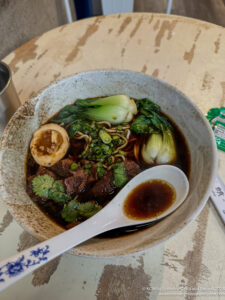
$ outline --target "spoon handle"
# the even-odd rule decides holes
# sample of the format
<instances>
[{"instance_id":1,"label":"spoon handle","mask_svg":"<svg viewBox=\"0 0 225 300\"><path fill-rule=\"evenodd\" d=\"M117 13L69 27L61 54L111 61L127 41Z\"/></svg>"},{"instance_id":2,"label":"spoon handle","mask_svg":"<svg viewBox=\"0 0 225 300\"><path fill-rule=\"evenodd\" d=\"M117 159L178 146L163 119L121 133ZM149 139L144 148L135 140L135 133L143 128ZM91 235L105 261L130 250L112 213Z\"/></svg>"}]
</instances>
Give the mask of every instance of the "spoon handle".
<instances>
[{"instance_id":1,"label":"spoon handle","mask_svg":"<svg viewBox=\"0 0 225 300\"><path fill-rule=\"evenodd\" d=\"M4 290L9 286L48 262L63 253L85 241L94 236L111 229L116 227L117 222L116 217L112 218L109 218L108 214L103 215L101 211L98 214L71 229L64 232L50 239L40 243L36 245L14 255L0 262L0 291ZM100 215L102 215L100 219Z\"/></svg>"}]
</instances>

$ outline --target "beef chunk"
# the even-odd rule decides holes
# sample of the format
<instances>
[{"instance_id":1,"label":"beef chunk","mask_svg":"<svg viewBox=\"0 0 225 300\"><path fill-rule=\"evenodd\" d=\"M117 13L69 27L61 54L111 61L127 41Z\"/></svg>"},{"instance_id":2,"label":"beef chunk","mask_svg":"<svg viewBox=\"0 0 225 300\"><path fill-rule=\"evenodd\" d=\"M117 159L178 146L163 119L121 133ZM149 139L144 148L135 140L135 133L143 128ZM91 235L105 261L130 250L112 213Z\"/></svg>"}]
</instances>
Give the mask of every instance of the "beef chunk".
<instances>
[{"instance_id":1,"label":"beef chunk","mask_svg":"<svg viewBox=\"0 0 225 300\"><path fill-rule=\"evenodd\" d=\"M89 176L87 172L83 172L85 171L83 169L79 169L79 170L71 172L74 175L69 177L64 180L64 184L66 188L66 192L70 194L73 193L77 193L77 194L81 193L85 191L88 185L88 178Z\"/></svg>"},{"instance_id":2,"label":"beef chunk","mask_svg":"<svg viewBox=\"0 0 225 300\"><path fill-rule=\"evenodd\" d=\"M88 168L89 172L88 183L92 183L97 180L98 180L97 170L98 168L97 164L91 161L83 159L80 163L81 163L81 166L85 167L85 165L91 164L91 166L92 167Z\"/></svg>"},{"instance_id":3,"label":"beef chunk","mask_svg":"<svg viewBox=\"0 0 225 300\"><path fill-rule=\"evenodd\" d=\"M55 180L57 179L57 175L55 173L48 169L42 166L39 166L38 170L35 176L40 175L48 175L52 177L53 177L54 181Z\"/></svg>"},{"instance_id":4,"label":"beef chunk","mask_svg":"<svg viewBox=\"0 0 225 300\"><path fill-rule=\"evenodd\" d=\"M138 164L135 162L131 160L127 160L124 162L124 166L126 170L127 175L129 178L130 179L137 175L137 174L141 172L141 170Z\"/></svg>"},{"instance_id":5,"label":"beef chunk","mask_svg":"<svg viewBox=\"0 0 225 300\"><path fill-rule=\"evenodd\" d=\"M65 178L66 177L71 176L71 172L70 174L71 169L70 168L72 164L74 161L71 159L67 158L59 161L55 164L49 168L52 171L57 174L57 175Z\"/></svg>"},{"instance_id":6,"label":"beef chunk","mask_svg":"<svg viewBox=\"0 0 225 300\"><path fill-rule=\"evenodd\" d=\"M93 162L86 159L82 159L80 162L82 166L84 166L90 163L93 164Z\"/></svg>"},{"instance_id":7,"label":"beef chunk","mask_svg":"<svg viewBox=\"0 0 225 300\"><path fill-rule=\"evenodd\" d=\"M98 179L97 172L97 165L93 162L86 160L81 160L80 165L75 171L69 170L69 174L72 175L64 180L64 185L65 183L67 193L81 193L85 192L90 185L92 183ZM85 166L89 164L91 164L91 167L85 169Z\"/></svg>"},{"instance_id":8,"label":"beef chunk","mask_svg":"<svg viewBox=\"0 0 225 300\"><path fill-rule=\"evenodd\" d=\"M113 182L113 173L112 171L108 171L92 188L90 192L94 197L103 197L108 196L108 195L113 193L116 188Z\"/></svg>"},{"instance_id":9,"label":"beef chunk","mask_svg":"<svg viewBox=\"0 0 225 300\"><path fill-rule=\"evenodd\" d=\"M91 183L92 183L98 180L97 169L98 168L96 164L94 164L90 169L90 176L88 178L88 182Z\"/></svg>"},{"instance_id":10,"label":"beef chunk","mask_svg":"<svg viewBox=\"0 0 225 300\"><path fill-rule=\"evenodd\" d=\"M90 192L91 195L95 197L105 197L113 193L116 189L116 188L113 182L114 181L113 172L114 171L108 171L92 188ZM130 179L138 174L141 170L138 164L131 160L127 160L123 163L128 177Z\"/></svg>"}]
</instances>

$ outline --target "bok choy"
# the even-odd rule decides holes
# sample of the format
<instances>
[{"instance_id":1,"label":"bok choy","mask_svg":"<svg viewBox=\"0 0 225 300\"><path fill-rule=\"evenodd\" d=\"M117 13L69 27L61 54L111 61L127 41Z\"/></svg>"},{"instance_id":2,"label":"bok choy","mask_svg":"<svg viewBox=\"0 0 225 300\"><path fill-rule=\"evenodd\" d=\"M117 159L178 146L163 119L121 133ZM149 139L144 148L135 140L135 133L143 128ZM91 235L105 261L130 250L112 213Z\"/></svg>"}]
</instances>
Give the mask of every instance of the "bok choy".
<instances>
[{"instance_id":1,"label":"bok choy","mask_svg":"<svg viewBox=\"0 0 225 300\"><path fill-rule=\"evenodd\" d=\"M52 122L65 125L70 124L81 118L89 120L98 121L107 121L114 125L126 122L130 122L135 114L137 114L137 108L135 103L133 99L126 95L115 95L107 97L95 99L79 100L76 101L75 105L69 105L65 107L61 111L58 115Z\"/></svg>"},{"instance_id":2,"label":"bok choy","mask_svg":"<svg viewBox=\"0 0 225 300\"><path fill-rule=\"evenodd\" d=\"M148 135L147 141L143 145L141 151L142 157L144 161L148 164L162 164L169 163L173 162L176 158L176 150L175 143L173 135L173 128L169 121L166 117L161 114L160 110L160 106L156 104L149 99L147 98L137 101L137 105L139 116L133 122L130 128L137 134L143 134Z\"/></svg>"},{"instance_id":3,"label":"bok choy","mask_svg":"<svg viewBox=\"0 0 225 300\"><path fill-rule=\"evenodd\" d=\"M154 133L150 135L147 141L142 147L141 153L144 161L149 164L154 164L154 162L159 153L162 146L162 135L159 133Z\"/></svg>"},{"instance_id":4,"label":"bok choy","mask_svg":"<svg viewBox=\"0 0 225 300\"><path fill-rule=\"evenodd\" d=\"M142 147L141 153L144 161L149 164L161 164L172 163L176 158L176 149L173 135L171 130L167 129L168 130L164 130L162 134L161 133L151 134L147 141Z\"/></svg>"},{"instance_id":5,"label":"bok choy","mask_svg":"<svg viewBox=\"0 0 225 300\"><path fill-rule=\"evenodd\" d=\"M162 145L160 149L156 158L156 163L159 164L172 163L176 158L176 149L173 135L171 131L172 130L164 130L163 133Z\"/></svg>"}]
</instances>

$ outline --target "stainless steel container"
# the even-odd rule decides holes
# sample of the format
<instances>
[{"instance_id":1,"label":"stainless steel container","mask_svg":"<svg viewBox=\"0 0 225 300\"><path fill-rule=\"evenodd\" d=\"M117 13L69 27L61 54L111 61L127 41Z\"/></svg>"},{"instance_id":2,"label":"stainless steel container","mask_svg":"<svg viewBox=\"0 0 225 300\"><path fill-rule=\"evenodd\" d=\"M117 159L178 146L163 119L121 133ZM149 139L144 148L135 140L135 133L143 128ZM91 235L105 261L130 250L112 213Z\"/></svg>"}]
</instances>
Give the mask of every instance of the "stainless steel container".
<instances>
[{"instance_id":1,"label":"stainless steel container","mask_svg":"<svg viewBox=\"0 0 225 300\"><path fill-rule=\"evenodd\" d=\"M12 80L12 75L10 70L7 64L0 62L0 132L5 127L11 117L20 105L20 102L14 86Z\"/></svg>"}]
</instances>

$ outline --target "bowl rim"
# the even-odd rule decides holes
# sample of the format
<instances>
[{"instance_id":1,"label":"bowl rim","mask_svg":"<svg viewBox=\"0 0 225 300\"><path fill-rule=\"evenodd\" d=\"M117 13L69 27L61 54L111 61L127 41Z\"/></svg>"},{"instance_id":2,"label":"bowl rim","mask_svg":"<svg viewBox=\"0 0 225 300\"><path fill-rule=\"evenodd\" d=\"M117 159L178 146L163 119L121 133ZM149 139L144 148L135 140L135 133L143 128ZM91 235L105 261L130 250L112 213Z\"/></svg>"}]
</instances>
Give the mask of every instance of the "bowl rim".
<instances>
[{"instance_id":1,"label":"bowl rim","mask_svg":"<svg viewBox=\"0 0 225 300\"><path fill-rule=\"evenodd\" d=\"M110 72L121 73L127 74L128 73L145 77L150 77L152 81L158 82L168 88L173 90L176 94L180 94L184 98L190 103L202 118L202 120L208 132L212 147L212 154L213 160L211 165L212 167L211 175L209 176L208 185L204 192L204 194L197 208L181 226L177 228L166 236L158 240L153 241L151 245L147 245L140 248L133 252L129 251L126 253L117 253L113 255L109 256L108 254L104 255L103 254L97 255L95 251L95 255L89 253L84 253L84 250L79 251L74 250L79 248L79 246L70 250L70 253L75 255L98 258L111 257L120 257L129 255L133 255L139 253L143 253L148 250L170 239L180 232L184 230L191 222L195 220L200 213L204 207L209 198L212 187L216 177L217 169L217 149L214 135L212 130L208 121L203 114L196 104L185 94L177 88L169 83L159 78L156 78L150 75L135 71L123 69L96 69L94 70L79 72L73 74L62 78L53 82L39 90L37 94L29 99L19 107L10 120L7 125L2 135L0 142L0 154L4 147L6 142L11 128L14 124L14 123L23 111L31 106L33 100L35 103L35 107L38 102L38 97L48 89L52 88L60 82L66 81L74 77L79 76L85 76L85 74L90 74ZM21 223L19 219L14 216L13 209L7 205L7 201L3 198L2 191L4 190L4 186L0 184L0 196L3 202L6 203L7 208L21 227L32 235L40 240L44 240L41 236L32 231L32 228L25 226ZM0 172L0 182L2 182L2 172Z\"/></svg>"}]
</instances>

